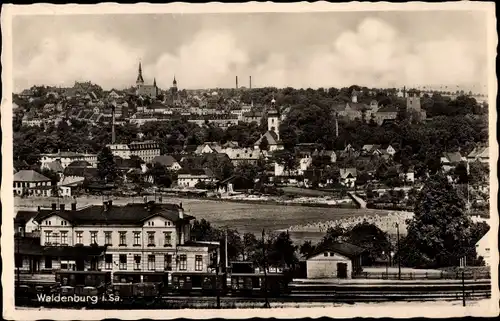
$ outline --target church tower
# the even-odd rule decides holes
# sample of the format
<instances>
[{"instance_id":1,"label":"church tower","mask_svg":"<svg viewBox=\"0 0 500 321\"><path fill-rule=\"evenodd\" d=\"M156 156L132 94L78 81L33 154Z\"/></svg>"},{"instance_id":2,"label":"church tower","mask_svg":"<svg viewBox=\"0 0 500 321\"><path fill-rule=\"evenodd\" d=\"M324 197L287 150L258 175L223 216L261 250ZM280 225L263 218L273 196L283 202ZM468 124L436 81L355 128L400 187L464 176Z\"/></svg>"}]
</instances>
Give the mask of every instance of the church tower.
<instances>
[{"instance_id":1,"label":"church tower","mask_svg":"<svg viewBox=\"0 0 500 321\"><path fill-rule=\"evenodd\" d=\"M172 88L172 93L175 93L173 94L177 93L178 89L177 87L177 83L175 75L174 76Z\"/></svg>"},{"instance_id":2,"label":"church tower","mask_svg":"<svg viewBox=\"0 0 500 321\"><path fill-rule=\"evenodd\" d=\"M139 63L138 74L136 82L137 87L139 87L143 85L144 85L144 80L142 74L142 66L140 61Z\"/></svg>"},{"instance_id":3,"label":"church tower","mask_svg":"<svg viewBox=\"0 0 500 321\"><path fill-rule=\"evenodd\" d=\"M277 111L275 108L275 102L274 97L272 103L272 107L269 111L267 115L268 125L268 131L276 133L277 137L277 140L279 140L279 116Z\"/></svg>"}]
</instances>

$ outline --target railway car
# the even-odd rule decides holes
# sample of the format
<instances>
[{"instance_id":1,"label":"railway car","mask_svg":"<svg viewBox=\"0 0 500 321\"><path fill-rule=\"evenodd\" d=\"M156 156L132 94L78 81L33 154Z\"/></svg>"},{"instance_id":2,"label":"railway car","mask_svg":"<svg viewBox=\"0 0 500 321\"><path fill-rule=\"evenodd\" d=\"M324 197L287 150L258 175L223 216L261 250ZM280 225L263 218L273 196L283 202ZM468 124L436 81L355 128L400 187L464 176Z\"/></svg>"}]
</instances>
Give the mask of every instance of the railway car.
<instances>
[{"instance_id":1,"label":"railway car","mask_svg":"<svg viewBox=\"0 0 500 321\"><path fill-rule=\"evenodd\" d=\"M182 272L174 272L172 275L172 289L174 293L189 294L193 294L197 293L205 295L217 295L217 288L220 295L224 295L227 291L227 277L225 273L218 274L214 273L204 273Z\"/></svg>"},{"instance_id":2,"label":"railway car","mask_svg":"<svg viewBox=\"0 0 500 321\"><path fill-rule=\"evenodd\" d=\"M56 291L64 295L73 295L73 294L85 296L96 296L105 293L111 281L111 273L102 271L57 271L55 274L56 282L58 286Z\"/></svg>"},{"instance_id":3,"label":"railway car","mask_svg":"<svg viewBox=\"0 0 500 321\"><path fill-rule=\"evenodd\" d=\"M267 291L267 295L274 297L286 296L289 292L288 285L290 281L285 273L269 273L266 275L262 273L231 273L231 291L233 295L250 296L265 296Z\"/></svg>"},{"instance_id":4,"label":"railway car","mask_svg":"<svg viewBox=\"0 0 500 321\"><path fill-rule=\"evenodd\" d=\"M113 273L113 285L112 287L114 295L123 298L155 298L165 293L168 287L168 273L162 272L149 272L127 271L122 271Z\"/></svg>"}]
</instances>

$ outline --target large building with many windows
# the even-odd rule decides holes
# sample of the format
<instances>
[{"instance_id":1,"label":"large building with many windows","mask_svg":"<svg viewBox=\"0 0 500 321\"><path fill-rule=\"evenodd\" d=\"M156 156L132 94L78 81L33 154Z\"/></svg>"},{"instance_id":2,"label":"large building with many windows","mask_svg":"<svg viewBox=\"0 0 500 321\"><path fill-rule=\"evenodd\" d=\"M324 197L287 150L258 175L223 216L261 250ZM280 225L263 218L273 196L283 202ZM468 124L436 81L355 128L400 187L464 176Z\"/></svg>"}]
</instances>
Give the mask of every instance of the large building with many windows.
<instances>
[{"instance_id":1,"label":"large building with many windows","mask_svg":"<svg viewBox=\"0 0 500 321\"><path fill-rule=\"evenodd\" d=\"M146 162L152 162L155 157L160 156L160 148L158 142L147 140L149 141L142 141L132 142L129 144L110 144L106 145L111 151L114 156L118 156L125 159L128 159L132 156L136 156Z\"/></svg>"},{"instance_id":2,"label":"large building with many windows","mask_svg":"<svg viewBox=\"0 0 500 321\"><path fill-rule=\"evenodd\" d=\"M71 209L62 204L58 209L54 203L52 209L39 209L35 221L39 224L40 234L40 245L42 252L51 253L51 257L42 259L40 270L57 270L61 269L76 270L129 271L180 271L205 273L213 271L211 264L215 257L219 258L219 242L197 242L191 239L190 224L194 217L185 213L182 205L172 204L158 204L152 201L141 204L114 205L111 201L106 201L101 205L93 205L77 209L76 204L71 204ZM82 252L93 254L89 256L75 254ZM57 252L64 253L58 257Z\"/></svg>"}]
</instances>

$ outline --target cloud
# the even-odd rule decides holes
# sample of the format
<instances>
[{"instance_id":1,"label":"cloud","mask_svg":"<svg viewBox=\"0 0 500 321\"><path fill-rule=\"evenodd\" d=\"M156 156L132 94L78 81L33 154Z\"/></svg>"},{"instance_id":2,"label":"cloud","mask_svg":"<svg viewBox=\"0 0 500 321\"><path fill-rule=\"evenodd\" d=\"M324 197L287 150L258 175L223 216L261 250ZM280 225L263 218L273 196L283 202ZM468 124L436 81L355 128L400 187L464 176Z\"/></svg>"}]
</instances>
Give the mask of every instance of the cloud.
<instances>
[{"instance_id":1,"label":"cloud","mask_svg":"<svg viewBox=\"0 0 500 321\"><path fill-rule=\"evenodd\" d=\"M341 87L357 84L371 87L467 84L485 81L485 69L484 48L479 48L475 40L451 35L439 40L432 34L425 40L403 32L381 19L365 18L353 29L333 34L330 41L307 41L298 37L293 48L288 42L294 40L289 36L280 51L278 43L285 40L277 38L272 50L261 46L262 42L249 36L248 29L243 38L235 28L207 28L184 38L184 45L142 63L145 82L151 84L155 76L159 86L165 89L170 87L174 73L181 88L234 87L235 76L239 76L239 85L248 86L248 76L252 75L253 87L271 86L280 87ZM90 80L107 89L114 87L123 88L134 84L137 71L137 61L148 53L148 46L134 46L111 35L104 37L91 32L79 32L45 38L37 51L27 63L15 63L15 89L19 90L35 84L60 85L72 85L75 80ZM161 38L161 32L156 43L147 44L151 46L161 46L170 40ZM254 37L267 37L263 34L256 31ZM294 30L282 30L288 34ZM326 29L317 32L330 32Z\"/></svg>"}]
</instances>

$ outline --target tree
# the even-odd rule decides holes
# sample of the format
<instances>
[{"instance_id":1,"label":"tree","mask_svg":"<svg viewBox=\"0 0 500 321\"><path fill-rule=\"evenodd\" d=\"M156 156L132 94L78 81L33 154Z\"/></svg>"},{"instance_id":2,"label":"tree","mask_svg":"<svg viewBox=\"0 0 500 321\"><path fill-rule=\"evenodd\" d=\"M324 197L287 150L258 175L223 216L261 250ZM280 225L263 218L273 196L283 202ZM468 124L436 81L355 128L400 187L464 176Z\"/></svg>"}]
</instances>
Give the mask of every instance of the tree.
<instances>
[{"instance_id":1,"label":"tree","mask_svg":"<svg viewBox=\"0 0 500 321\"><path fill-rule=\"evenodd\" d=\"M118 170L112 153L109 147L104 147L97 157L97 163L98 161L97 168L98 174L101 179L108 182L113 182L118 176Z\"/></svg>"},{"instance_id":2,"label":"tree","mask_svg":"<svg viewBox=\"0 0 500 321\"><path fill-rule=\"evenodd\" d=\"M364 264L370 265L382 256L382 252L388 253L390 250L390 243L387 234L374 224L365 221L354 226L351 230L347 232L347 241L352 244L359 246L365 249L367 253Z\"/></svg>"},{"instance_id":3,"label":"tree","mask_svg":"<svg viewBox=\"0 0 500 321\"><path fill-rule=\"evenodd\" d=\"M283 266L292 267L298 262L298 260L295 254L297 247L293 243L288 232L281 232L275 239L274 237L271 247L267 252L268 256L268 261L270 264L274 264Z\"/></svg>"},{"instance_id":4,"label":"tree","mask_svg":"<svg viewBox=\"0 0 500 321\"><path fill-rule=\"evenodd\" d=\"M315 250L316 249L316 245L315 247L310 240L307 240L301 245L299 251L302 255L307 257L308 256L312 254Z\"/></svg>"},{"instance_id":5,"label":"tree","mask_svg":"<svg viewBox=\"0 0 500 321\"><path fill-rule=\"evenodd\" d=\"M254 261L256 257L256 252L258 248L258 241L253 233L248 233L248 232L243 235L243 260L247 260Z\"/></svg>"},{"instance_id":6,"label":"tree","mask_svg":"<svg viewBox=\"0 0 500 321\"><path fill-rule=\"evenodd\" d=\"M460 184L467 184L469 180L468 177L467 169L467 165L463 162L461 162L454 168L453 172L453 176L455 177L457 183Z\"/></svg>"},{"instance_id":7,"label":"tree","mask_svg":"<svg viewBox=\"0 0 500 321\"><path fill-rule=\"evenodd\" d=\"M267 151L269 147L269 144L267 139L264 135L259 145L260 150L264 151L265 150Z\"/></svg>"},{"instance_id":8,"label":"tree","mask_svg":"<svg viewBox=\"0 0 500 321\"><path fill-rule=\"evenodd\" d=\"M471 235L472 221L465 211L465 202L458 194L456 190L443 174L438 174L428 179L418 196L413 217L408 223L407 235L403 241L400 255L402 260L407 266L426 267L441 267L459 264L459 260L464 256L475 259L475 247Z\"/></svg>"},{"instance_id":9,"label":"tree","mask_svg":"<svg viewBox=\"0 0 500 321\"><path fill-rule=\"evenodd\" d=\"M330 227L327 230L327 231L325 235L318 246L322 245L326 245L338 242L343 240L346 233L347 232L345 228L338 224L336 226Z\"/></svg>"}]
</instances>

